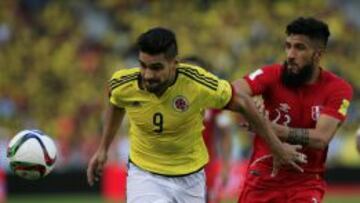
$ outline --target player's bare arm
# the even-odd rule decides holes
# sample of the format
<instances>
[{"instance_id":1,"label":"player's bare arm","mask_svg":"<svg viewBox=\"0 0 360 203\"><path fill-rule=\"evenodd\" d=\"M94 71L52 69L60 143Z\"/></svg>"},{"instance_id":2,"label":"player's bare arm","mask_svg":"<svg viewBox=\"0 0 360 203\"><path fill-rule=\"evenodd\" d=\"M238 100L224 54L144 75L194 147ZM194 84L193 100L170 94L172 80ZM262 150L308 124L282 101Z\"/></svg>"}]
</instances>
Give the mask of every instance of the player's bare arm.
<instances>
[{"instance_id":1,"label":"player's bare arm","mask_svg":"<svg viewBox=\"0 0 360 203\"><path fill-rule=\"evenodd\" d=\"M273 123L272 122L272 126L276 133L280 138L282 140L288 143L293 144L298 144L307 147L322 149L326 148L331 140L335 134L341 123L339 120L330 116L324 114L320 116L314 129L298 128L292 128Z\"/></svg>"},{"instance_id":2,"label":"player's bare arm","mask_svg":"<svg viewBox=\"0 0 360 203\"><path fill-rule=\"evenodd\" d=\"M103 167L107 160L107 155L110 145L113 140L116 133L119 127L119 123L121 123L125 114L125 110L117 107L109 103L109 107L107 108L104 125L103 134L100 144L97 151L91 159L88 165L87 172L87 177L89 185L93 185L94 181L98 181L100 175L101 177Z\"/></svg>"},{"instance_id":3,"label":"player's bare arm","mask_svg":"<svg viewBox=\"0 0 360 203\"><path fill-rule=\"evenodd\" d=\"M265 140L268 144L273 154L277 159L279 165L286 164L290 164L300 171L303 171L300 166L295 163L296 162L306 163L306 156L296 151L302 148L296 144L295 146L283 144L279 139L274 133L270 126L266 121L259 113L248 91L244 90L239 84L242 81L236 81L232 84L236 93L232 98L228 106L228 109L242 113L247 120L253 125L256 130Z\"/></svg>"},{"instance_id":4,"label":"player's bare arm","mask_svg":"<svg viewBox=\"0 0 360 203\"><path fill-rule=\"evenodd\" d=\"M251 96L252 94L251 88L250 87L246 81L247 80L240 78L242 79L238 79L232 82L233 88L234 86L235 91L240 91L247 95Z\"/></svg>"}]
</instances>

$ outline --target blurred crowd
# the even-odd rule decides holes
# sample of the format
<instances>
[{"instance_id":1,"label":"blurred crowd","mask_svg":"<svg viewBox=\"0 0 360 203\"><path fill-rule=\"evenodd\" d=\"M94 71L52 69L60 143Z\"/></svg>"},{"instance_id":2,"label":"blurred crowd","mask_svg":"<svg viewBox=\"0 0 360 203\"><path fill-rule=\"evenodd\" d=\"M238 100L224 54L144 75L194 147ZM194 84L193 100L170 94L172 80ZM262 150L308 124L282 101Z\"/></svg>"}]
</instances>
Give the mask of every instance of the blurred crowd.
<instances>
[{"instance_id":1,"label":"blurred crowd","mask_svg":"<svg viewBox=\"0 0 360 203\"><path fill-rule=\"evenodd\" d=\"M300 15L318 17L328 22L332 33L324 63L326 68L349 80L354 87L355 97L350 109L349 118L331 145L329 153L330 158L329 165L360 166L360 158L356 151L354 135L360 120L360 102L359 98L360 84L360 59L358 55L360 48L359 40L360 30L359 1L353 0L340 1L332 0L295 1L272 0L229 0L225 1L213 0L176 1L156 0L80 0L76 1L46 0L0 0L0 7L0 164L4 162L5 147L8 140L19 131L26 128L38 128L55 138L60 153L57 170L83 169L99 140L102 124L103 106L107 104L106 84L112 73L118 69L137 66L137 52L133 45L138 35L153 26L163 26L173 29L178 36L180 56L198 55L214 67L212 71L221 77L231 80L243 75L265 64L284 61L283 41L285 25L294 18ZM247 156L251 140L251 136L245 136L235 125L232 130L234 139L234 159L241 159ZM229 116L236 124L236 118Z\"/></svg>"}]
</instances>

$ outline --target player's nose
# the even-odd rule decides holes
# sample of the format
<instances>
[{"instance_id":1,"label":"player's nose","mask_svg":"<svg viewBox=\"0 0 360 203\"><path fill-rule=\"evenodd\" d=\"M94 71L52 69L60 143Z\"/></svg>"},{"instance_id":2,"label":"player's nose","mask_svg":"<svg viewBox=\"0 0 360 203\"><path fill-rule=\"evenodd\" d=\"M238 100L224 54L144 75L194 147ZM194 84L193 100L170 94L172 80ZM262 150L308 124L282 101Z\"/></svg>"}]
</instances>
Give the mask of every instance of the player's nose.
<instances>
[{"instance_id":1,"label":"player's nose","mask_svg":"<svg viewBox=\"0 0 360 203\"><path fill-rule=\"evenodd\" d=\"M295 60L296 56L296 50L292 48L289 48L287 51L287 58L289 63L290 61L291 60Z\"/></svg>"},{"instance_id":2,"label":"player's nose","mask_svg":"<svg viewBox=\"0 0 360 203\"><path fill-rule=\"evenodd\" d=\"M152 71L148 69L144 71L143 76L145 80L150 80L154 78L154 74L153 71Z\"/></svg>"},{"instance_id":3,"label":"player's nose","mask_svg":"<svg viewBox=\"0 0 360 203\"><path fill-rule=\"evenodd\" d=\"M295 63L295 58L287 58L287 62L289 65L293 65L297 63Z\"/></svg>"}]
</instances>

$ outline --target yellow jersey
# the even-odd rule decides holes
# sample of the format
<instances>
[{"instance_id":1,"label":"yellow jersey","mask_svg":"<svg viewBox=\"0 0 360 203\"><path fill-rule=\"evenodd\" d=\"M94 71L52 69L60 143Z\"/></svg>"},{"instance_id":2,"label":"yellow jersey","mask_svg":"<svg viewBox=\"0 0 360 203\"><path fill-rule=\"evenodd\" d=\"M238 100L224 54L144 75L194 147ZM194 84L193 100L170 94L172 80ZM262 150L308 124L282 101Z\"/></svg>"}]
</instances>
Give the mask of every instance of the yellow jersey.
<instances>
[{"instance_id":1,"label":"yellow jersey","mask_svg":"<svg viewBox=\"0 0 360 203\"><path fill-rule=\"evenodd\" d=\"M139 86L140 74L140 69L136 68L126 69L115 72L109 82L110 94L110 102L117 107L125 109L129 119L130 127L130 160L136 165L145 170L155 173L166 175L182 175L191 173L200 169L208 162L208 153L202 137L203 123L203 111L207 108L222 108L226 106L232 97L232 93L231 86L228 81L220 79L202 68L188 64L181 63L177 65L175 82L159 97L143 89Z\"/></svg>"}]
</instances>

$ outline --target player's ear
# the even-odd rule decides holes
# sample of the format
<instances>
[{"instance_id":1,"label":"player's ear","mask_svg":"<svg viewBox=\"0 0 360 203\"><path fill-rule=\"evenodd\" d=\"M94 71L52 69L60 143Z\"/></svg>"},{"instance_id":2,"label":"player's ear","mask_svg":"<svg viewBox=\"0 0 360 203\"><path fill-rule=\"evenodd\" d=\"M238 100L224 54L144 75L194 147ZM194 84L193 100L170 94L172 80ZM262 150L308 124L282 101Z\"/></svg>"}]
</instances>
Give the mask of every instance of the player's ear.
<instances>
[{"instance_id":1,"label":"player's ear","mask_svg":"<svg viewBox=\"0 0 360 203\"><path fill-rule=\"evenodd\" d=\"M170 59L171 61L170 60L171 66L176 67L177 67L177 66L179 62L178 58L176 57L172 59Z\"/></svg>"},{"instance_id":2,"label":"player's ear","mask_svg":"<svg viewBox=\"0 0 360 203\"><path fill-rule=\"evenodd\" d=\"M174 65L176 65L177 66L180 62L177 56L176 58L175 56L174 61Z\"/></svg>"},{"instance_id":3,"label":"player's ear","mask_svg":"<svg viewBox=\"0 0 360 203\"><path fill-rule=\"evenodd\" d=\"M313 57L315 61L319 62L321 58L324 53L324 49L320 48L319 48L315 50Z\"/></svg>"},{"instance_id":4,"label":"player's ear","mask_svg":"<svg viewBox=\"0 0 360 203\"><path fill-rule=\"evenodd\" d=\"M325 46L321 43L323 42L316 41L315 44L315 51L314 55L315 59L319 61L324 53L325 53Z\"/></svg>"}]
</instances>

